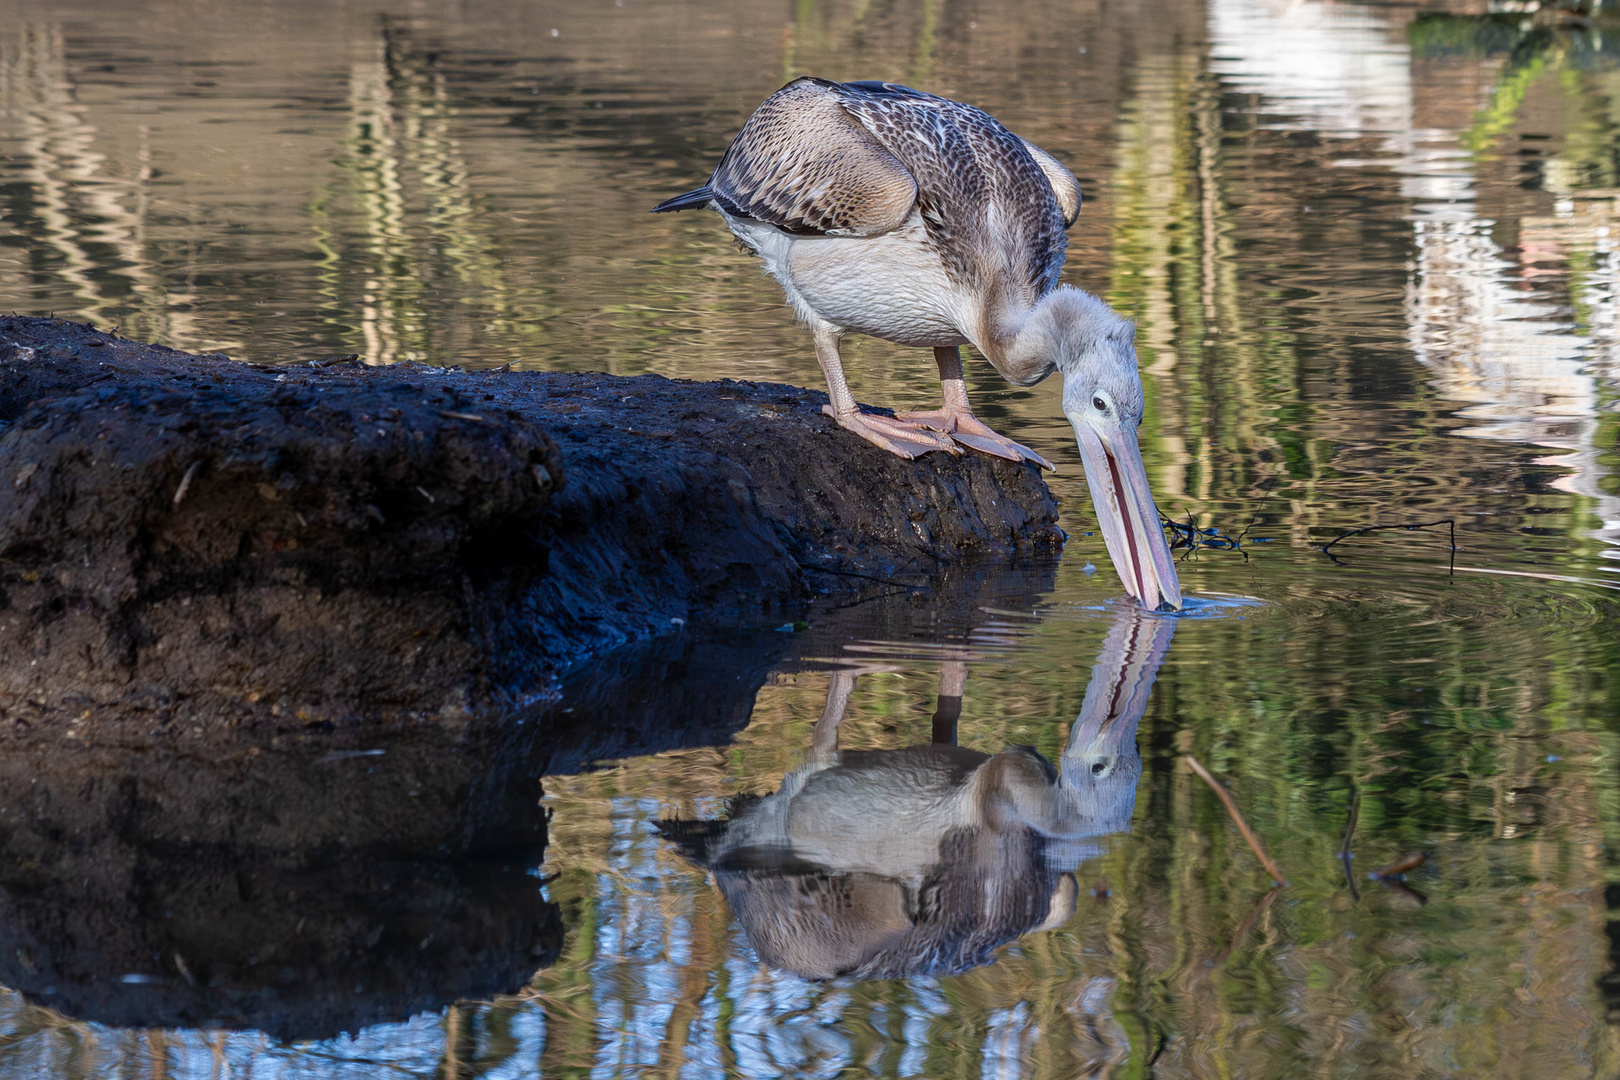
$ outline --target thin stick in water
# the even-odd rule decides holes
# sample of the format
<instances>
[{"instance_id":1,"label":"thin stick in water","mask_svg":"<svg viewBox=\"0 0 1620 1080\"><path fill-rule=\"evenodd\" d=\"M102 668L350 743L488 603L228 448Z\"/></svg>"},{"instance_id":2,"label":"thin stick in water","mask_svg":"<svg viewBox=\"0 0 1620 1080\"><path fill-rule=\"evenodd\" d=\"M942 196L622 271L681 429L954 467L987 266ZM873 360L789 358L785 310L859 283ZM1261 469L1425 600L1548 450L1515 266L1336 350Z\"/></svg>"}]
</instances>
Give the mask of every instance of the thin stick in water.
<instances>
[{"instance_id":1,"label":"thin stick in water","mask_svg":"<svg viewBox=\"0 0 1620 1080\"><path fill-rule=\"evenodd\" d=\"M1359 901L1359 895L1351 869L1352 849L1352 842L1359 815L1360 792L1358 788L1354 788L1344 838L1339 855L1344 871L1352 901Z\"/></svg>"},{"instance_id":2,"label":"thin stick in water","mask_svg":"<svg viewBox=\"0 0 1620 1080\"><path fill-rule=\"evenodd\" d=\"M1457 549L1455 537L1455 519L1439 519L1434 521L1405 524L1377 525L1358 528L1344 532L1333 540L1317 549L1332 560L1338 562L1330 549L1341 541L1350 537L1375 531L1390 530L1400 530L1411 531L1445 525L1449 526L1451 562L1451 569L1455 569L1455 556Z\"/></svg>"},{"instance_id":3,"label":"thin stick in water","mask_svg":"<svg viewBox=\"0 0 1620 1080\"><path fill-rule=\"evenodd\" d=\"M1271 906L1282 886L1276 885L1267 891L1234 933L1232 940L1227 949L1215 959L1216 964L1224 964L1243 941L1263 913Z\"/></svg>"},{"instance_id":4,"label":"thin stick in water","mask_svg":"<svg viewBox=\"0 0 1620 1080\"><path fill-rule=\"evenodd\" d=\"M1233 543L1240 544L1260 515L1277 480L1277 476L1272 476L1268 480L1259 503L1256 508L1248 523L1235 539Z\"/></svg>"},{"instance_id":5,"label":"thin stick in water","mask_svg":"<svg viewBox=\"0 0 1620 1080\"><path fill-rule=\"evenodd\" d=\"M1426 860L1427 856L1423 851L1409 855L1390 865L1370 873L1369 877L1378 879L1403 880L1406 873L1421 866Z\"/></svg>"},{"instance_id":6,"label":"thin stick in water","mask_svg":"<svg viewBox=\"0 0 1620 1080\"><path fill-rule=\"evenodd\" d=\"M1199 776L1220 798L1228 813L1263 866L1272 877L1278 887L1286 887L1288 883L1276 865L1265 852L1260 842L1245 821L1227 789L1222 785L1191 755L1185 755L1184 759Z\"/></svg>"}]
</instances>

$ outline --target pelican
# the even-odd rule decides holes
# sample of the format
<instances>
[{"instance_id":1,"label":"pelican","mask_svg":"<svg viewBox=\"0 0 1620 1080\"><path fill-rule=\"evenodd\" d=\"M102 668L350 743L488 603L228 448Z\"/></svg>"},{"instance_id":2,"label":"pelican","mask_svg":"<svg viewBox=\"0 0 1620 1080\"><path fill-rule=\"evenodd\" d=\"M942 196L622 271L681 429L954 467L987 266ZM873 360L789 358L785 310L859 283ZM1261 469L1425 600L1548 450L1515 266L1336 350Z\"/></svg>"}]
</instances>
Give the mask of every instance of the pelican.
<instances>
[{"instance_id":1,"label":"pelican","mask_svg":"<svg viewBox=\"0 0 1620 1080\"><path fill-rule=\"evenodd\" d=\"M1103 837L1130 830L1142 762L1135 735L1178 620L1121 605L1092 672L1080 711L1056 766L1031 748L1017 745L992 755L961 747L936 725L934 742L892 750L840 751L838 734L859 669L833 672L823 715L813 728L808 760L767 797L734 800L729 821L660 821L660 831L696 863L709 868L763 963L808 978L888 978L955 973L989 962L1001 945L1028 932L1053 928L1073 915L1078 888L1072 873L1101 850ZM959 708L965 667L941 677L940 709L948 715Z\"/></svg>"},{"instance_id":2,"label":"pelican","mask_svg":"<svg viewBox=\"0 0 1620 1080\"><path fill-rule=\"evenodd\" d=\"M970 343L1014 385L1031 386L1058 369L1064 377L1063 410L1074 428L1105 544L1127 590L1146 607L1181 608L1180 588L1135 437L1144 409L1132 324L1095 296L1058 282L1070 226L1082 203L1078 181L1054 156L1013 134L981 109L891 83L800 78L774 93L747 119L707 184L658 204L654 213L712 206L745 248L759 256L811 333L831 399L823 409L842 427L908 460L934 450L961 454L961 447L1054 469L1040 454L991 430L974 416L967 397L959 348ZM942 385L942 407L888 417L861 411L847 386L838 345L850 332L932 349Z\"/></svg>"}]
</instances>

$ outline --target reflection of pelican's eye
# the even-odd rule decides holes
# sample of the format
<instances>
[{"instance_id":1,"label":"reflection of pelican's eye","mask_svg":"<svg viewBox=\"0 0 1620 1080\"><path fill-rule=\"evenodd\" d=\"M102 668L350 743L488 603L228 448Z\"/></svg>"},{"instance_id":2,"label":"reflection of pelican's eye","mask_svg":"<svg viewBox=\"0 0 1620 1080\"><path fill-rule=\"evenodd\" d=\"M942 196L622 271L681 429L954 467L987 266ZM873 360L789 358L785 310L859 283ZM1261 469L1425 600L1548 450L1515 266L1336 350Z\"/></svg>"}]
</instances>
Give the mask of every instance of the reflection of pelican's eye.
<instances>
[{"instance_id":1,"label":"reflection of pelican's eye","mask_svg":"<svg viewBox=\"0 0 1620 1080\"><path fill-rule=\"evenodd\" d=\"M1108 768L1108 762L1104 761L1099 761L1092 764L1091 771L1093 776L1101 776Z\"/></svg>"},{"instance_id":2,"label":"reflection of pelican's eye","mask_svg":"<svg viewBox=\"0 0 1620 1080\"><path fill-rule=\"evenodd\" d=\"M1100 396L1094 396L1092 403L1095 409L1100 412L1107 412L1107 402Z\"/></svg>"}]
</instances>

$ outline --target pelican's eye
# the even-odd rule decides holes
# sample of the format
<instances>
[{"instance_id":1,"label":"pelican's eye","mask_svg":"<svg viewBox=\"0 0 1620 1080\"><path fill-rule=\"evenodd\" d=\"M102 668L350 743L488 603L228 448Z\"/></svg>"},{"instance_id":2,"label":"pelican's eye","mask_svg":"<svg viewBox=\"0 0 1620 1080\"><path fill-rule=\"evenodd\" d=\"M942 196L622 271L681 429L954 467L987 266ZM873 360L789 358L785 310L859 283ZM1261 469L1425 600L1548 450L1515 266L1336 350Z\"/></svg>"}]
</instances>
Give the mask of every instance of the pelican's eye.
<instances>
[{"instance_id":1,"label":"pelican's eye","mask_svg":"<svg viewBox=\"0 0 1620 1080\"><path fill-rule=\"evenodd\" d=\"M1107 402L1100 396L1094 396L1092 403L1095 409L1100 412L1107 412Z\"/></svg>"},{"instance_id":2,"label":"pelican's eye","mask_svg":"<svg viewBox=\"0 0 1620 1080\"><path fill-rule=\"evenodd\" d=\"M1098 776L1104 773L1108 768L1108 762L1104 761L1094 762L1090 770L1094 776Z\"/></svg>"}]
</instances>

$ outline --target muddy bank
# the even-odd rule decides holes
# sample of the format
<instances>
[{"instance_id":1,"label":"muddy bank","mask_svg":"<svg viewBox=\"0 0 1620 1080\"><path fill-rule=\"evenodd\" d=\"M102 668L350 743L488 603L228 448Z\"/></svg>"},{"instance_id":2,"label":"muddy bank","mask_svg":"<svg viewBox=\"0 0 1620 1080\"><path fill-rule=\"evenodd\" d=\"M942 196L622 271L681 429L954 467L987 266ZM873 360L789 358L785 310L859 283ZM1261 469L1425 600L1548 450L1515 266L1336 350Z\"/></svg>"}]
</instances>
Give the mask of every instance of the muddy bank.
<instances>
[{"instance_id":1,"label":"muddy bank","mask_svg":"<svg viewBox=\"0 0 1620 1080\"><path fill-rule=\"evenodd\" d=\"M454 717L491 703L510 707L551 697L556 673L582 657L684 627L751 627L800 616L816 598L874 589L968 561L1057 549L1056 505L1034 469L976 455L900 461L839 430L820 411L824 394L785 386L503 371L467 373L412 366L376 370L343 360L292 369L266 369L149 346L67 321L10 317L0 319L0 701L10 720L96 715L321 723L361 716Z\"/></svg>"}]
</instances>

